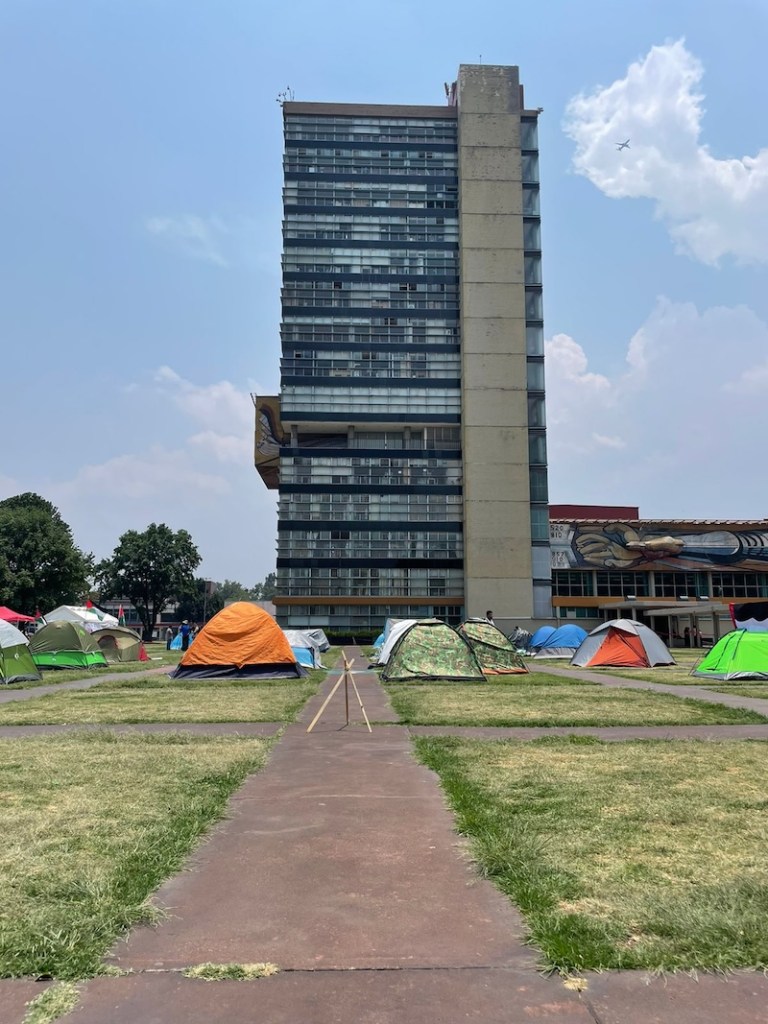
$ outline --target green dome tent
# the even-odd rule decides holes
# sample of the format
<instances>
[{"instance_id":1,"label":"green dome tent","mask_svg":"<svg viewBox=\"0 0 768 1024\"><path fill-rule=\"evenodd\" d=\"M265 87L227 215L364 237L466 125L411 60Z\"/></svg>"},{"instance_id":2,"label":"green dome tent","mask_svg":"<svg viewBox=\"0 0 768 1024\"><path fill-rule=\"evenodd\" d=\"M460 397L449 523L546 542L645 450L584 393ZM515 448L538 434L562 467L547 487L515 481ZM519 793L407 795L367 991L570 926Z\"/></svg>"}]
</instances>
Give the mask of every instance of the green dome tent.
<instances>
[{"instance_id":1,"label":"green dome tent","mask_svg":"<svg viewBox=\"0 0 768 1024\"><path fill-rule=\"evenodd\" d=\"M768 633L751 631L743 629L729 632L718 641L695 668L692 675L719 680L757 679L768 679Z\"/></svg>"},{"instance_id":2,"label":"green dome tent","mask_svg":"<svg viewBox=\"0 0 768 1024\"><path fill-rule=\"evenodd\" d=\"M383 669L381 677L383 681L404 681L439 679L483 682L486 678L468 642L459 632L439 619L416 621L398 639Z\"/></svg>"},{"instance_id":3,"label":"green dome tent","mask_svg":"<svg viewBox=\"0 0 768 1024\"><path fill-rule=\"evenodd\" d=\"M40 628L33 636L30 646L35 664L40 668L86 668L107 666L107 662L95 637L82 626L70 621L55 621Z\"/></svg>"},{"instance_id":4,"label":"green dome tent","mask_svg":"<svg viewBox=\"0 0 768 1024\"><path fill-rule=\"evenodd\" d=\"M33 660L29 647L29 643L20 630L4 619L0 619L0 684L10 684L26 681L37 681L41 680L41 675Z\"/></svg>"},{"instance_id":5,"label":"green dome tent","mask_svg":"<svg viewBox=\"0 0 768 1024\"><path fill-rule=\"evenodd\" d=\"M508 674L527 674L528 670L513 644L494 624L484 619L470 619L458 626L458 631L469 643L485 675Z\"/></svg>"}]
</instances>

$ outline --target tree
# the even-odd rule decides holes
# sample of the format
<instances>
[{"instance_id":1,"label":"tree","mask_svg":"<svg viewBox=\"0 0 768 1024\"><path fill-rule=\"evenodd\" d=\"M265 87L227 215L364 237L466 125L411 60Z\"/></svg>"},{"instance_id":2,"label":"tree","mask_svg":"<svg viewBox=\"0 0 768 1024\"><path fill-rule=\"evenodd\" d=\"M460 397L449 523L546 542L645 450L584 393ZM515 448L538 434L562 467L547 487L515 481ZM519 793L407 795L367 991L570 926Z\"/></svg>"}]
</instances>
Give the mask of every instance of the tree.
<instances>
[{"instance_id":1,"label":"tree","mask_svg":"<svg viewBox=\"0 0 768 1024\"><path fill-rule=\"evenodd\" d=\"M216 592L221 598L222 602L222 606L227 601L253 600L253 592L238 582L226 579L223 583L218 584Z\"/></svg>"},{"instance_id":2,"label":"tree","mask_svg":"<svg viewBox=\"0 0 768 1024\"><path fill-rule=\"evenodd\" d=\"M217 584L203 578L197 577L191 581L191 585L178 595L177 615L179 619L187 619L191 622L204 623L224 607L224 599Z\"/></svg>"},{"instance_id":3,"label":"tree","mask_svg":"<svg viewBox=\"0 0 768 1024\"><path fill-rule=\"evenodd\" d=\"M76 603L89 591L89 577L93 571L93 556L83 552L75 545L71 530L55 506L37 494L26 492L0 502L0 594L2 601L23 612L32 613L38 608L49 610L61 604Z\"/></svg>"},{"instance_id":4,"label":"tree","mask_svg":"<svg viewBox=\"0 0 768 1024\"><path fill-rule=\"evenodd\" d=\"M274 595L278 592L276 572L273 572L268 574L263 582L255 585L251 592L253 600L259 600L266 601L271 600Z\"/></svg>"},{"instance_id":5,"label":"tree","mask_svg":"<svg viewBox=\"0 0 768 1024\"><path fill-rule=\"evenodd\" d=\"M116 598L127 597L135 607L143 624L145 639L151 639L159 616L164 606L190 589L194 581L193 575L201 560L199 553L189 533L185 530L173 531L166 525L153 523L143 532L131 530L121 536L111 558L103 561L96 567L97 578L102 588L102 596Z\"/></svg>"}]
</instances>

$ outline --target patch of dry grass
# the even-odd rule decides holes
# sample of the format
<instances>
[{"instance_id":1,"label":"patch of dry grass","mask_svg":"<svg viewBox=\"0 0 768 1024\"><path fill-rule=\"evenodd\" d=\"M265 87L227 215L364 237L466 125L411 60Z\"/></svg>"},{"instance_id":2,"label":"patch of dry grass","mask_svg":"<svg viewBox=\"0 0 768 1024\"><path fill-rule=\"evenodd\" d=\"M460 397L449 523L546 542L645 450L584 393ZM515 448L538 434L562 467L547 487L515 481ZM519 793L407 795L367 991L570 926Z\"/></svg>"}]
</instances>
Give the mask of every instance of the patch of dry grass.
<instances>
[{"instance_id":1,"label":"patch of dry grass","mask_svg":"<svg viewBox=\"0 0 768 1024\"><path fill-rule=\"evenodd\" d=\"M604 687L599 684L553 677L531 675L477 684L455 682L392 684L386 686L397 714L408 724L430 725L515 726L586 726L731 724L760 723L768 720L753 712L651 691Z\"/></svg>"},{"instance_id":2,"label":"patch of dry grass","mask_svg":"<svg viewBox=\"0 0 768 1024\"><path fill-rule=\"evenodd\" d=\"M23 701L0 705L0 725L59 724L119 724L165 722L225 722L292 721L307 699L316 692L319 681L325 677L325 672L317 671L302 679L254 680L171 680L162 675L140 680L129 679L109 681L85 690L72 690Z\"/></svg>"},{"instance_id":3,"label":"patch of dry grass","mask_svg":"<svg viewBox=\"0 0 768 1024\"><path fill-rule=\"evenodd\" d=\"M766 968L768 958L768 745L761 742L628 742L620 745L549 739L531 744L431 738L415 741L422 759L439 773L457 814L459 830L471 836L480 865L525 912L532 937L550 964L564 970L611 968L688 969Z\"/></svg>"},{"instance_id":4,"label":"patch of dry grass","mask_svg":"<svg viewBox=\"0 0 768 1024\"><path fill-rule=\"evenodd\" d=\"M179 868L201 834L223 813L227 798L248 774L263 765L270 742L242 737L191 737L187 735L118 736L104 732L0 742L0 976L48 975L69 980L98 972L101 959L119 932L152 916L145 902L162 880Z\"/></svg>"}]
</instances>

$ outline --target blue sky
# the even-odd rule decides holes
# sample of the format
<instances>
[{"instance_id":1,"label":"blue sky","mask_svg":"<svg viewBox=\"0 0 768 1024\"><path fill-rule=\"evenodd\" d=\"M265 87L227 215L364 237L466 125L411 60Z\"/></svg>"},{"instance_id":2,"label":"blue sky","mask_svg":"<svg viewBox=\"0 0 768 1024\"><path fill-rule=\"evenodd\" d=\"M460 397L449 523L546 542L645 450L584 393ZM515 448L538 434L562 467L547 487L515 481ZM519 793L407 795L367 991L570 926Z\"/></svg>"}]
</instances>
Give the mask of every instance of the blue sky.
<instances>
[{"instance_id":1,"label":"blue sky","mask_svg":"<svg viewBox=\"0 0 768 1024\"><path fill-rule=\"evenodd\" d=\"M519 64L529 106L544 107L540 130L551 501L637 503L646 517L748 518L766 516L765 487L751 466L768 383L768 142L759 77L768 40L768 8L759 0L735 0L727 10L710 0L455 3L297 2L269 7L244 0L4 0L0 7L0 87L4 100L0 178L0 340L4 372L2 420L7 443L0 466L0 497L32 489L57 503L81 547L107 556L124 530L159 521L190 530L203 555L203 575L255 583L274 567L275 503L252 468L251 393L277 390L282 140L278 93L289 85L297 99L360 102L440 103L459 63ZM616 153L613 137L634 139L630 150Z\"/></svg>"}]
</instances>

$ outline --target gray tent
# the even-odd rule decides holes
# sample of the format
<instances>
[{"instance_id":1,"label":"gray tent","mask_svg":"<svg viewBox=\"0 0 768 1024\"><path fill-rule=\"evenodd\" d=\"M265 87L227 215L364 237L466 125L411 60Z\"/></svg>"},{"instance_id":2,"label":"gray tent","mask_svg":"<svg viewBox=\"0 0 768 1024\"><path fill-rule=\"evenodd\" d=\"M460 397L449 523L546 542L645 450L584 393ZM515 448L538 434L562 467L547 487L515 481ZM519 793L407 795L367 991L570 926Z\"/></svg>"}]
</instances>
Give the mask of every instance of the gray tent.
<instances>
[{"instance_id":1,"label":"gray tent","mask_svg":"<svg viewBox=\"0 0 768 1024\"><path fill-rule=\"evenodd\" d=\"M653 667L657 665L674 665L675 661L664 643L652 629L639 621L627 619L617 619L603 623L592 630L572 657L570 664L579 667Z\"/></svg>"}]
</instances>

